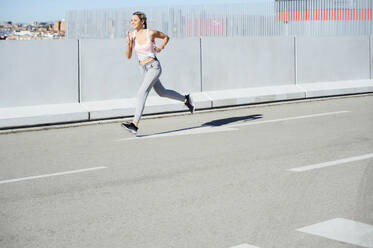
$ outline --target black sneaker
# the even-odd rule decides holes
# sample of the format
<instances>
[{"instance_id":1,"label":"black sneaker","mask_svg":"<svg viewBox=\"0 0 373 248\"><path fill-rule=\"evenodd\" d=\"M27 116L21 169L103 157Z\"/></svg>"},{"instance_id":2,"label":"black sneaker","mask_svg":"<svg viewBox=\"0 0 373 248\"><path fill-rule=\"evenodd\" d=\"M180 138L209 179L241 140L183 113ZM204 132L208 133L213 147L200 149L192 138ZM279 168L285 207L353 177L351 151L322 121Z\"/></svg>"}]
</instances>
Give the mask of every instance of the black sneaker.
<instances>
[{"instance_id":1,"label":"black sneaker","mask_svg":"<svg viewBox=\"0 0 373 248\"><path fill-rule=\"evenodd\" d=\"M186 100L185 104L189 109L192 114L194 113L195 107L192 99L190 95L189 94L185 96Z\"/></svg>"},{"instance_id":2,"label":"black sneaker","mask_svg":"<svg viewBox=\"0 0 373 248\"><path fill-rule=\"evenodd\" d=\"M138 129L138 127L136 127L132 122L130 123L122 123L121 125L129 131L134 134L136 134Z\"/></svg>"}]
</instances>

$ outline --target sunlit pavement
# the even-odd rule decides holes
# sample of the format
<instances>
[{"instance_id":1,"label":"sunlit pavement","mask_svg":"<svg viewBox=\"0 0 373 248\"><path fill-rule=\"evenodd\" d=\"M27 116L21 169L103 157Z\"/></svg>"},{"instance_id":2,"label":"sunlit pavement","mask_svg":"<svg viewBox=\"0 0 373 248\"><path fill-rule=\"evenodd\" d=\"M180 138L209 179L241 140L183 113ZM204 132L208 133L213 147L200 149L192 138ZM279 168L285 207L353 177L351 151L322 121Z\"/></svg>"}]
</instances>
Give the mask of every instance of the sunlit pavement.
<instances>
[{"instance_id":1,"label":"sunlit pavement","mask_svg":"<svg viewBox=\"0 0 373 248\"><path fill-rule=\"evenodd\" d=\"M296 102L285 104L251 106L152 119L144 119L140 124L140 131L136 137L119 126L121 122L0 135L0 247L190 247L194 248L305 247L373 247L373 95L361 95L348 97Z\"/></svg>"}]
</instances>

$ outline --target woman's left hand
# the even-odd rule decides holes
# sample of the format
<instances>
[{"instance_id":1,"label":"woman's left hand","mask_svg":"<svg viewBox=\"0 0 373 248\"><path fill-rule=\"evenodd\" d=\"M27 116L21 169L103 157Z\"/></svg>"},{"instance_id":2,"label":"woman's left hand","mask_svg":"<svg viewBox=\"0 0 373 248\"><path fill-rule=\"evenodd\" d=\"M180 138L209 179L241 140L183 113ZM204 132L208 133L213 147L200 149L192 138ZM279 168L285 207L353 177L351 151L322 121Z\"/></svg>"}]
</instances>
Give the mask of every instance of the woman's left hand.
<instances>
[{"instance_id":1,"label":"woman's left hand","mask_svg":"<svg viewBox=\"0 0 373 248\"><path fill-rule=\"evenodd\" d=\"M154 47L154 51L158 53L159 53L164 49L157 48L159 47Z\"/></svg>"}]
</instances>

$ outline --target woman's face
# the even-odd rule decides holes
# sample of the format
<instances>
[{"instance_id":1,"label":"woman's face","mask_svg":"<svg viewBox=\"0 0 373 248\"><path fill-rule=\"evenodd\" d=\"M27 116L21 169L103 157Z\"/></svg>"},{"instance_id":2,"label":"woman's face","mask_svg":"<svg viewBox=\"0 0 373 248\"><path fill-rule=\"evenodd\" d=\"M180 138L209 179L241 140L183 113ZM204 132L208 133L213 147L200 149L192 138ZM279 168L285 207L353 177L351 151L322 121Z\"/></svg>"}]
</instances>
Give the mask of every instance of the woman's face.
<instances>
[{"instance_id":1,"label":"woman's face","mask_svg":"<svg viewBox=\"0 0 373 248\"><path fill-rule=\"evenodd\" d=\"M142 28L143 26L143 21L141 21L139 17L137 15L133 15L131 19L131 26L134 27L132 28L137 30Z\"/></svg>"}]
</instances>

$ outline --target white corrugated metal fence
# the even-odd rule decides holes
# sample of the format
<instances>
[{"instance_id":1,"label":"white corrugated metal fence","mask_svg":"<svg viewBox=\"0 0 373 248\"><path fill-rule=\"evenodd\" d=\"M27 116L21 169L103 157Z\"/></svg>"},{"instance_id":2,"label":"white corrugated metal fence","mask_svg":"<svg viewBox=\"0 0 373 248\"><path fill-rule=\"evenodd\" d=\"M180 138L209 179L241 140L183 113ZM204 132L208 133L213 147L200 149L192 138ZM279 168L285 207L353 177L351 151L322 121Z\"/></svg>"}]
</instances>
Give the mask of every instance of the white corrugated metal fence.
<instances>
[{"instance_id":1,"label":"white corrugated metal fence","mask_svg":"<svg viewBox=\"0 0 373 248\"><path fill-rule=\"evenodd\" d=\"M373 30L372 24L373 16L373 0L262 0L259 2L253 3L211 5L202 5L143 7L131 7L115 9L100 9L70 10L66 12L67 26L67 39L96 38L124 38L126 31L131 30L130 21L133 11L142 11L147 14L149 28L160 30L173 37L190 37L213 36L225 37L240 36L288 36L292 35L303 36L346 36L371 35Z\"/></svg>"}]
</instances>

